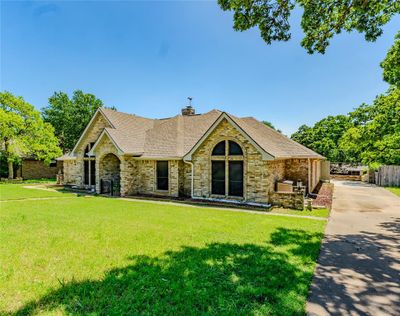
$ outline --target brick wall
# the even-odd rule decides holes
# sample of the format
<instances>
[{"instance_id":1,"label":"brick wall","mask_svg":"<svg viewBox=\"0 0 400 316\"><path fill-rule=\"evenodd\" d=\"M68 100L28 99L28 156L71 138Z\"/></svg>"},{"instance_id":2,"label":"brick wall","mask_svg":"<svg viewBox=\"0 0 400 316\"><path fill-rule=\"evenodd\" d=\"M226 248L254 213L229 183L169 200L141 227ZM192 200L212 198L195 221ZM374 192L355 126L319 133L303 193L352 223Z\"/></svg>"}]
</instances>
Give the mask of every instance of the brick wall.
<instances>
[{"instance_id":1,"label":"brick wall","mask_svg":"<svg viewBox=\"0 0 400 316\"><path fill-rule=\"evenodd\" d=\"M62 161L57 161L56 166L50 166L46 164L42 161L36 160L32 160L23 160L20 169L19 173L23 179L30 179L51 178L55 178L58 172L63 169L63 165Z\"/></svg>"}]
</instances>

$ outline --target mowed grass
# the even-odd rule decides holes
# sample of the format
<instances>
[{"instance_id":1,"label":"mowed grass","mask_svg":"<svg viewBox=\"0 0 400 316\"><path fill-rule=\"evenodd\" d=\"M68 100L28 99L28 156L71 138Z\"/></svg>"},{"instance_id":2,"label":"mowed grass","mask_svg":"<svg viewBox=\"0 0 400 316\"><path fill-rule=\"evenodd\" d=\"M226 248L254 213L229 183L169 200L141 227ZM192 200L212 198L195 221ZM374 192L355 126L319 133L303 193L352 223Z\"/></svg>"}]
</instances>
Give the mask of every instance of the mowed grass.
<instances>
[{"instance_id":1,"label":"mowed grass","mask_svg":"<svg viewBox=\"0 0 400 316\"><path fill-rule=\"evenodd\" d=\"M302 216L309 216L325 218L329 217L330 212L328 209L324 208L315 208L311 210L297 210L281 208L274 208L270 211L271 213L286 214Z\"/></svg>"},{"instance_id":2,"label":"mowed grass","mask_svg":"<svg viewBox=\"0 0 400 316\"><path fill-rule=\"evenodd\" d=\"M0 202L0 314L32 315L41 314L55 314L132 315L136 314L177 315L195 315L199 314L218 315L300 315L304 313L306 299L321 241L325 221L234 212L187 206L166 205L97 197L76 197L41 200L11 200ZM25 196L26 192L16 187L4 189L10 185L1 185L2 198L8 199L4 192L20 192L20 196ZM35 193L41 194L39 190L30 189ZM52 192L64 197L63 193Z\"/></svg>"},{"instance_id":3,"label":"mowed grass","mask_svg":"<svg viewBox=\"0 0 400 316\"><path fill-rule=\"evenodd\" d=\"M47 188L47 185L43 184L28 183L18 184L5 184L1 183L0 186L0 200L4 201L5 200L15 200L31 198L37 198L60 197L69 197L76 196L76 194L68 193L60 189L55 190L54 188ZM37 189L27 188L29 187L34 187Z\"/></svg>"},{"instance_id":4,"label":"mowed grass","mask_svg":"<svg viewBox=\"0 0 400 316\"><path fill-rule=\"evenodd\" d=\"M400 197L400 187L386 187L386 189L390 191Z\"/></svg>"}]
</instances>

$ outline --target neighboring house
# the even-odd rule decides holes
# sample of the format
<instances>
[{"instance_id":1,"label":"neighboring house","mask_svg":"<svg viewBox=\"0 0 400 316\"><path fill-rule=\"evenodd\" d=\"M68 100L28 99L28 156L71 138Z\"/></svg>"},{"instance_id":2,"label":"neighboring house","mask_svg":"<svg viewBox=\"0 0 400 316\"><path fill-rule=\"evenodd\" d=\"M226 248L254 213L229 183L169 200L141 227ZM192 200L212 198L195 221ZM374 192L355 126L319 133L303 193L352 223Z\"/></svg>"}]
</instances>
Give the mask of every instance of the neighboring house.
<instances>
[{"instance_id":1,"label":"neighboring house","mask_svg":"<svg viewBox=\"0 0 400 316\"><path fill-rule=\"evenodd\" d=\"M55 179L57 175L63 168L63 162L54 160L49 163L51 164L47 164L43 161L32 158L23 158L19 167L16 171L15 175L19 178L28 179L40 179L49 178L47 179L53 178Z\"/></svg>"},{"instance_id":2,"label":"neighboring house","mask_svg":"<svg viewBox=\"0 0 400 316\"><path fill-rule=\"evenodd\" d=\"M184 196L196 198L212 198L237 200L247 202L270 203L277 199L275 190L278 181L286 180L301 181L311 192L320 180L320 163L324 157L301 145L251 117L239 118L225 112L214 110L200 115L194 114L194 109L190 106L183 109L181 115L164 119L150 119L102 108L96 112L71 153L60 158L64 163L64 183L94 190L99 193L109 192L111 185L119 196L128 196L142 194L160 195L173 197Z\"/></svg>"}]
</instances>

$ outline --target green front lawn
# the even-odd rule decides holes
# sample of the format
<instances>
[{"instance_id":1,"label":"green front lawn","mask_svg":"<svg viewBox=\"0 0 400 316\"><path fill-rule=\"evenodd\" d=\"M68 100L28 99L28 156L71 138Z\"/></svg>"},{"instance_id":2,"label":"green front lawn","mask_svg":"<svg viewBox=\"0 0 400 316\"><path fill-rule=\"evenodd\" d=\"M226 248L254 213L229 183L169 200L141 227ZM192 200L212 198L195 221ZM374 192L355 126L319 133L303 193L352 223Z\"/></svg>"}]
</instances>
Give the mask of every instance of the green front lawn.
<instances>
[{"instance_id":1,"label":"green front lawn","mask_svg":"<svg viewBox=\"0 0 400 316\"><path fill-rule=\"evenodd\" d=\"M398 196L400 196L400 187L389 187L385 188L392 192Z\"/></svg>"},{"instance_id":2,"label":"green front lawn","mask_svg":"<svg viewBox=\"0 0 400 316\"><path fill-rule=\"evenodd\" d=\"M29 198L37 198L60 197L72 197L77 195L70 193L64 191L59 188L55 189L44 184L33 184L29 183L17 184L8 184L0 183L0 200L17 200ZM30 187L34 187L37 189L28 188Z\"/></svg>"},{"instance_id":3,"label":"green front lawn","mask_svg":"<svg viewBox=\"0 0 400 316\"><path fill-rule=\"evenodd\" d=\"M41 190L25 189L17 185L0 185L1 199L9 199L0 203L0 313L25 314L85 314L120 315L127 314L190 315L199 314L286 315L303 314L308 291L319 250L325 221L290 217L243 213L180 205L166 205L97 197L79 197L70 195L66 198L39 200L10 200L8 195L12 192L14 198L26 196L25 190L32 190L29 196L42 194ZM66 197L65 193L51 192L53 197Z\"/></svg>"},{"instance_id":4,"label":"green front lawn","mask_svg":"<svg viewBox=\"0 0 400 316\"><path fill-rule=\"evenodd\" d=\"M302 216L309 216L326 218L330 216L329 215L330 211L328 209L324 208L314 208L311 210L307 210L305 209L301 211L302 210L297 210L281 208L272 208L270 212L273 213L286 214Z\"/></svg>"}]
</instances>

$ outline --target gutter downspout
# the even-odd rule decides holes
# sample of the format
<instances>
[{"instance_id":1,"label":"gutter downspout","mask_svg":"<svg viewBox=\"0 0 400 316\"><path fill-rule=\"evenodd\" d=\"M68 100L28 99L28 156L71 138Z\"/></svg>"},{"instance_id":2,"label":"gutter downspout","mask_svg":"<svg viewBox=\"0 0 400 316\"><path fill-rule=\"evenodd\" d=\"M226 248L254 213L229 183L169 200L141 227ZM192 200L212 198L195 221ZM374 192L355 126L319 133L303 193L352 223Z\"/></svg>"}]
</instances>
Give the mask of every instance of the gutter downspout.
<instances>
[{"instance_id":1,"label":"gutter downspout","mask_svg":"<svg viewBox=\"0 0 400 316\"><path fill-rule=\"evenodd\" d=\"M194 164L190 161L183 160L185 164L186 163L189 164L191 167L191 197L193 200L194 196Z\"/></svg>"}]
</instances>

